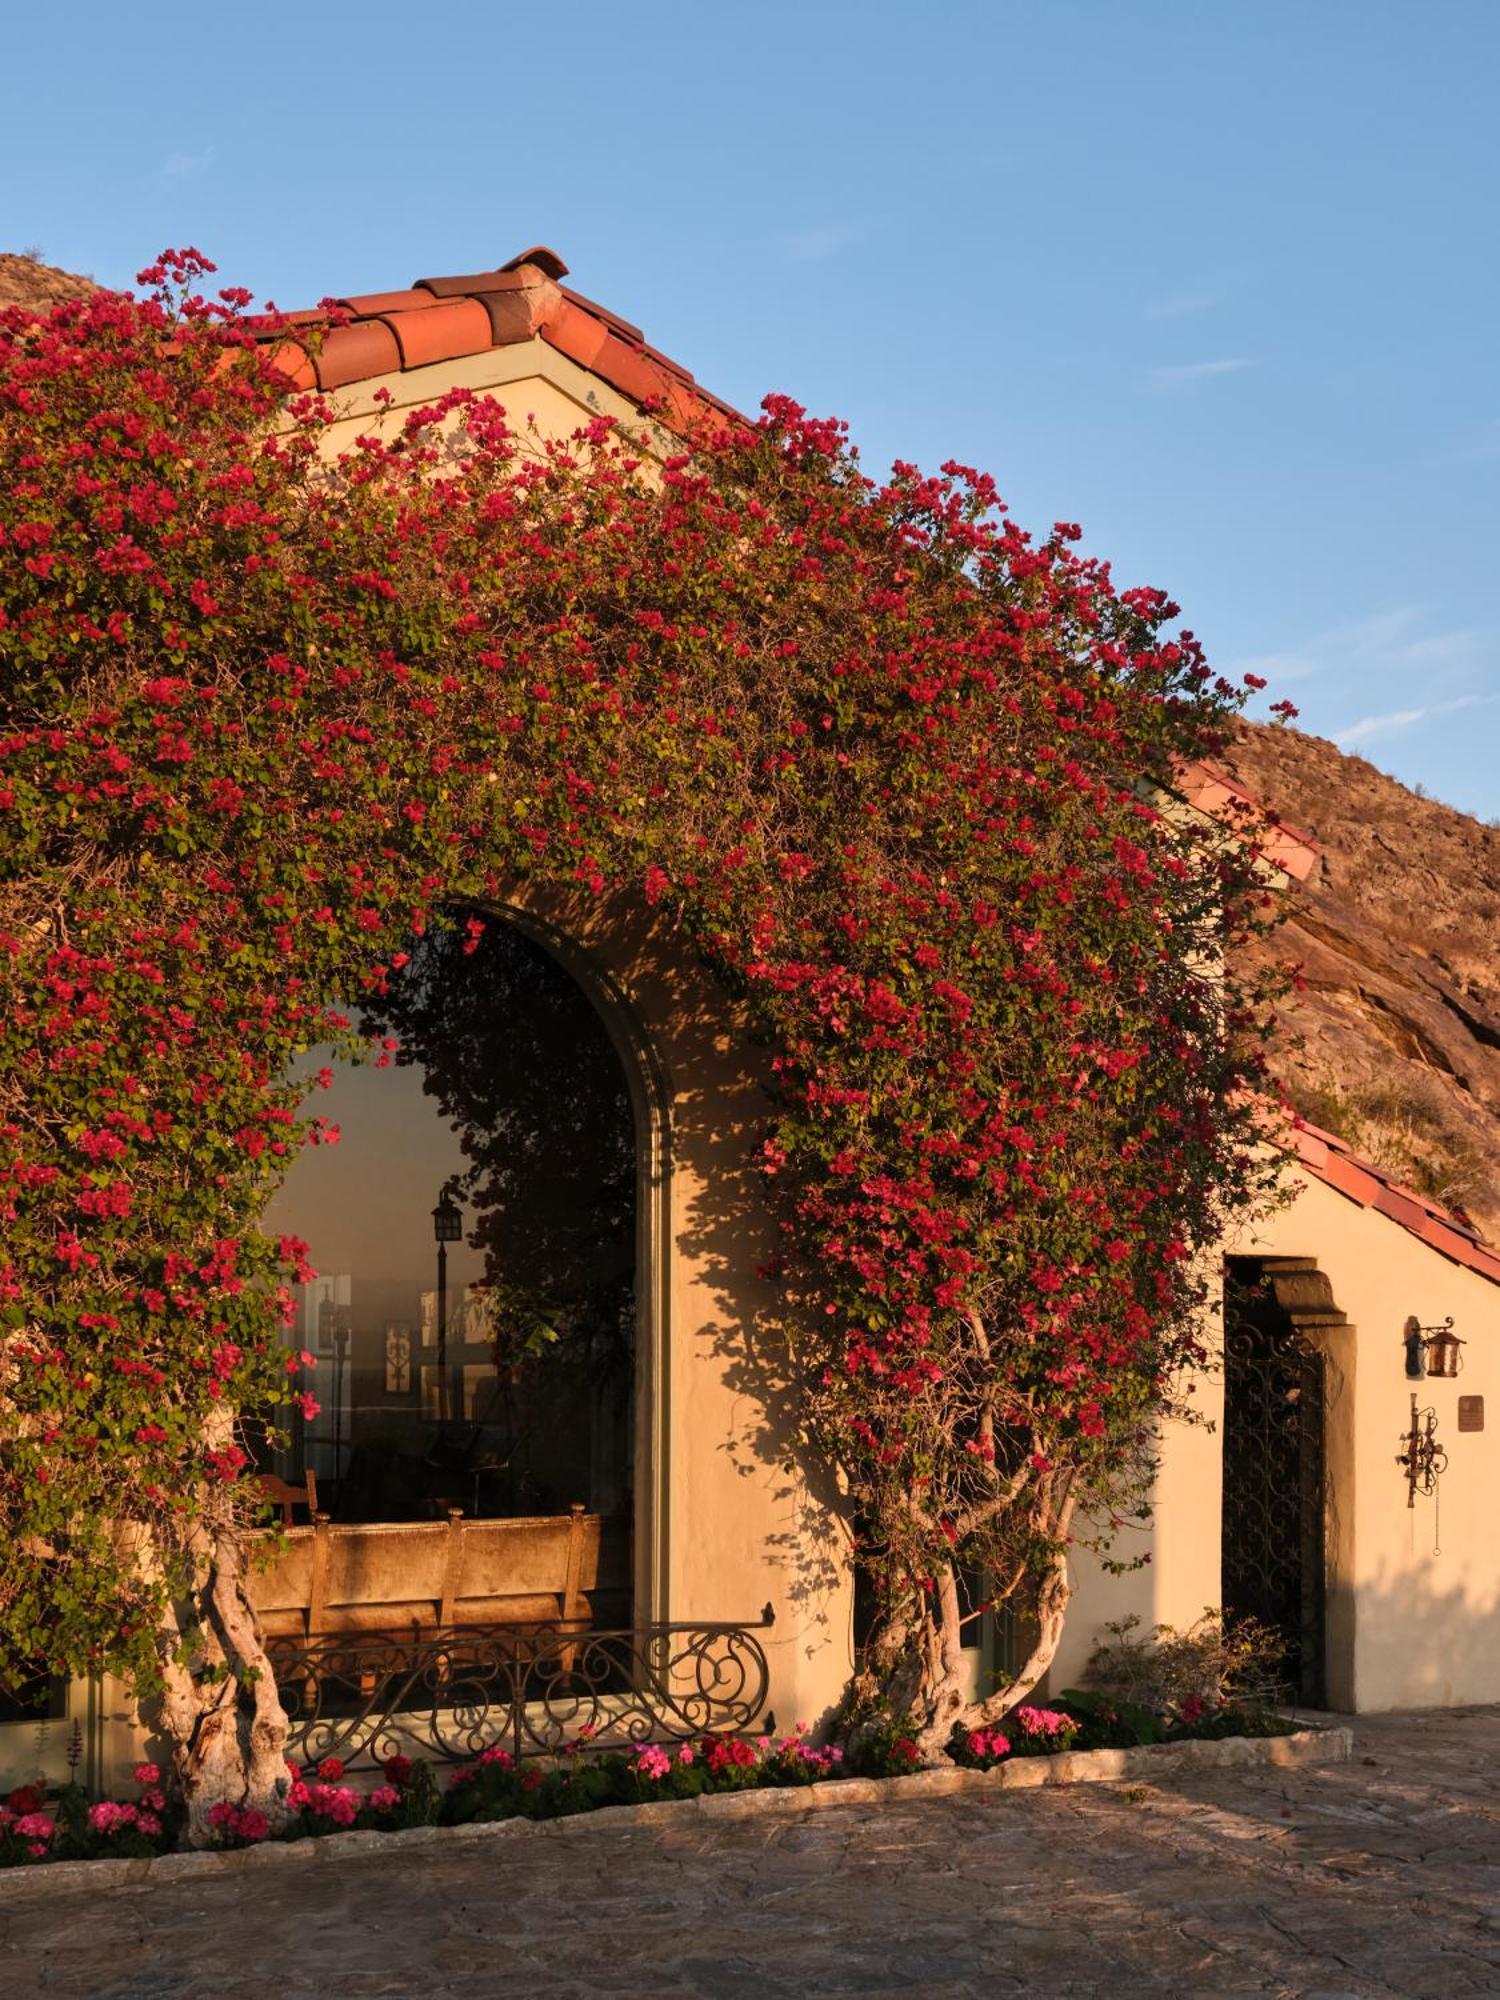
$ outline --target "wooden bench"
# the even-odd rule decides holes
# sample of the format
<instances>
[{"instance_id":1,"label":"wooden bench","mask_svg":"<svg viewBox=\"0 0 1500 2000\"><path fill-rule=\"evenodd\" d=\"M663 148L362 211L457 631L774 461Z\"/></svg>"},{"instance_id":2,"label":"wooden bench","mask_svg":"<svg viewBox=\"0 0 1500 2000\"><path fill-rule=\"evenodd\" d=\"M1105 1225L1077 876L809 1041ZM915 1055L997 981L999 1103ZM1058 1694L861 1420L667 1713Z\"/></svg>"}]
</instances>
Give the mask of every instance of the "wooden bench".
<instances>
[{"instance_id":1,"label":"wooden bench","mask_svg":"<svg viewBox=\"0 0 1500 2000\"><path fill-rule=\"evenodd\" d=\"M454 1508L445 1522L336 1525L319 1515L308 1528L292 1527L266 1566L252 1568L249 1591L266 1637L293 1636L306 1639L357 1633L414 1635L451 1626L505 1627L544 1624L583 1631L590 1619L588 1592L600 1583L603 1519L577 1503L565 1516L470 1520Z\"/></svg>"}]
</instances>

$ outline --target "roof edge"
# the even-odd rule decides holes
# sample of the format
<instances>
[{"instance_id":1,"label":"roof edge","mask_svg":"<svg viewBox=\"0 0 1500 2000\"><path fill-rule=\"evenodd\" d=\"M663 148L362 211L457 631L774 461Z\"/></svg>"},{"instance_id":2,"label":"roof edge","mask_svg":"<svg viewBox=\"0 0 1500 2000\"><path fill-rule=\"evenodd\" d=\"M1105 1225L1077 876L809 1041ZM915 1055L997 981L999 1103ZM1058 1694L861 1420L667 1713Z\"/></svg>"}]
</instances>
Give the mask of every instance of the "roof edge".
<instances>
[{"instance_id":1,"label":"roof edge","mask_svg":"<svg viewBox=\"0 0 1500 2000\"><path fill-rule=\"evenodd\" d=\"M1375 1210L1440 1255L1500 1286L1500 1252L1488 1245L1464 1218L1399 1181L1359 1155L1337 1135L1297 1118L1282 1143L1283 1149L1316 1179L1362 1207Z\"/></svg>"}]
</instances>

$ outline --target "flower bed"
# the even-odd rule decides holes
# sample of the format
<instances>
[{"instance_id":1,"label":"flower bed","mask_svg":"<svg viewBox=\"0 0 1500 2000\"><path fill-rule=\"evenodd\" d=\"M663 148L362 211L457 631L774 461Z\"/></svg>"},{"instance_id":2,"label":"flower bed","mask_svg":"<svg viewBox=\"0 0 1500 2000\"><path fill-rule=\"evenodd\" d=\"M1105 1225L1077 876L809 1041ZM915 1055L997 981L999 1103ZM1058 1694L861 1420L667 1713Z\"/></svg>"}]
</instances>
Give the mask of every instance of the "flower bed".
<instances>
[{"instance_id":1,"label":"flower bed","mask_svg":"<svg viewBox=\"0 0 1500 2000\"><path fill-rule=\"evenodd\" d=\"M0 1805L0 1868L48 1861L108 1858L142 1858L165 1852L174 1844L178 1818L169 1803L158 1766L144 1762L134 1768L137 1796L131 1801L103 1800L91 1803L82 1787L71 1782L51 1794L41 1782L14 1789Z\"/></svg>"},{"instance_id":2,"label":"flower bed","mask_svg":"<svg viewBox=\"0 0 1500 2000\"><path fill-rule=\"evenodd\" d=\"M914 1740L876 1725L852 1754L813 1744L803 1728L781 1738L702 1737L692 1744L640 1744L627 1752L598 1750L584 1733L548 1763L518 1763L504 1747L492 1747L441 1780L429 1764L398 1755L388 1759L369 1790L347 1783L344 1765L334 1757L306 1769L293 1765L286 1824L275 1833L265 1813L224 1803L211 1811L216 1847L231 1850L358 1830L387 1832L524 1818L555 1819L598 1809L753 1790L798 1788L843 1779L910 1776L921 1764ZM174 1849L182 1821L165 1794L158 1766L143 1763L135 1768L136 1798L92 1802L75 1783L49 1794L40 1784L17 1788L0 1807L0 1868L75 1860L148 1858ZM1052 1756L1075 1750L1295 1733L1296 1725L1266 1711L1229 1707L1151 1718L1146 1710L1127 1714L1101 1698L1070 1694L1058 1708L1018 1707L1000 1727L956 1736L948 1757L961 1769L988 1771L1019 1758Z\"/></svg>"}]
</instances>

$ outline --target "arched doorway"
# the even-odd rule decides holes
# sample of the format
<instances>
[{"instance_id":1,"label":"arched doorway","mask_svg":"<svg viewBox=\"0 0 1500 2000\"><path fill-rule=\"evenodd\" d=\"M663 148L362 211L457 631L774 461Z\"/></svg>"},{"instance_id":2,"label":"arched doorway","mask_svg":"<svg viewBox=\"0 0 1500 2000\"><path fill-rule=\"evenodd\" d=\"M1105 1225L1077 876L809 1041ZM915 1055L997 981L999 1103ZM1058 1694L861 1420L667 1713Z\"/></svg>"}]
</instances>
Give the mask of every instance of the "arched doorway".
<instances>
[{"instance_id":1,"label":"arched doorway","mask_svg":"<svg viewBox=\"0 0 1500 2000\"><path fill-rule=\"evenodd\" d=\"M1222 1556L1222 1601L1226 1616L1255 1619L1280 1634L1281 1650L1276 1669L1283 1697L1315 1708L1326 1705L1328 1677L1327 1638L1329 1499L1327 1457L1328 1361L1324 1330L1346 1324L1331 1299L1327 1281L1311 1260L1228 1258L1225 1265Z\"/></svg>"},{"instance_id":2,"label":"arched doorway","mask_svg":"<svg viewBox=\"0 0 1500 2000\"><path fill-rule=\"evenodd\" d=\"M304 1238L317 1278L299 1288L289 1340L317 1354L317 1417L299 1423L281 1471L298 1487L313 1472L319 1509L335 1524L524 1520L584 1514L597 1541L588 1596L593 1623L629 1624L636 1606L636 1492L653 1364L656 1281L647 1231L659 1141L648 1079L632 1072L630 1040L530 922L469 910L418 938L389 994L363 1008L363 1027L388 1044L382 1062L356 1067L308 1060L332 1072L315 1108L340 1126L339 1145L307 1149L266 1214L266 1227Z\"/></svg>"}]
</instances>

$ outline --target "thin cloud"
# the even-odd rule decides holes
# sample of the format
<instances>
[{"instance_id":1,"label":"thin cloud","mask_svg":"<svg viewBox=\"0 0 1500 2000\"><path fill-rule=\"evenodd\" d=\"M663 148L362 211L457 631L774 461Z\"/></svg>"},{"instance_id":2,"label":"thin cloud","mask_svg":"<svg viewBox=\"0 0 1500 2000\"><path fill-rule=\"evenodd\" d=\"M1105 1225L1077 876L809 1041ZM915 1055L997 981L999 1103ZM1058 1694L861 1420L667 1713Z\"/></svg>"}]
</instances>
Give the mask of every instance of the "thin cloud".
<instances>
[{"instance_id":1,"label":"thin cloud","mask_svg":"<svg viewBox=\"0 0 1500 2000\"><path fill-rule=\"evenodd\" d=\"M1151 371L1151 379L1154 385L1164 388L1188 386L1247 370L1255 365L1249 357L1230 357L1185 364L1158 366Z\"/></svg>"},{"instance_id":2,"label":"thin cloud","mask_svg":"<svg viewBox=\"0 0 1500 2000\"><path fill-rule=\"evenodd\" d=\"M1144 316L1150 320L1169 321L1191 317L1215 310L1243 291L1251 274L1245 267L1228 267L1215 270L1182 273L1182 284L1178 290L1161 295L1144 306Z\"/></svg>"},{"instance_id":3,"label":"thin cloud","mask_svg":"<svg viewBox=\"0 0 1500 2000\"><path fill-rule=\"evenodd\" d=\"M1395 737L1426 720L1481 706L1489 706L1500 700L1498 695L1468 695L1433 704L1364 717L1335 734L1333 740L1342 748Z\"/></svg>"},{"instance_id":4,"label":"thin cloud","mask_svg":"<svg viewBox=\"0 0 1500 2000\"><path fill-rule=\"evenodd\" d=\"M1153 302L1147 309L1149 318L1160 320L1174 319L1189 316L1214 309L1222 301L1222 293L1205 291L1197 293L1186 293Z\"/></svg>"},{"instance_id":5,"label":"thin cloud","mask_svg":"<svg viewBox=\"0 0 1500 2000\"><path fill-rule=\"evenodd\" d=\"M792 263L809 263L822 261L835 255L855 242L865 233L862 226L846 223L811 228L783 238L782 249L785 261Z\"/></svg>"},{"instance_id":6,"label":"thin cloud","mask_svg":"<svg viewBox=\"0 0 1500 2000\"><path fill-rule=\"evenodd\" d=\"M197 152L176 151L171 154L163 161L160 171L162 178L172 181L192 179L203 173L211 163L214 156L214 149L210 147Z\"/></svg>"},{"instance_id":7,"label":"thin cloud","mask_svg":"<svg viewBox=\"0 0 1500 2000\"><path fill-rule=\"evenodd\" d=\"M1426 629L1436 607L1415 603L1395 606L1301 638L1298 644L1236 659L1224 665L1223 672L1235 678L1251 671L1275 685L1288 680L1358 675L1362 682L1378 681L1389 674L1408 678L1415 671L1445 668L1473 673L1486 671L1496 634L1474 628Z\"/></svg>"}]
</instances>

